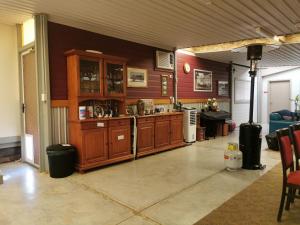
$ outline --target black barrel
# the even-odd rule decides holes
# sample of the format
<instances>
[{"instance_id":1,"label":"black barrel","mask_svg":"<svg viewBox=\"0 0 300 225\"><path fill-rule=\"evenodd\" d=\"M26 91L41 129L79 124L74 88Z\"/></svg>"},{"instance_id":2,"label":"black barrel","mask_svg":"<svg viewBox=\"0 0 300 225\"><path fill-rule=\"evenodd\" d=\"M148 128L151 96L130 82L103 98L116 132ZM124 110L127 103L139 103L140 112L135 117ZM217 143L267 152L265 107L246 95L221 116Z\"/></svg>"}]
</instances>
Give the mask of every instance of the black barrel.
<instances>
[{"instance_id":1,"label":"black barrel","mask_svg":"<svg viewBox=\"0 0 300 225\"><path fill-rule=\"evenodd\" d=\"M74 146L69 145L65 144L65 145L58 144L56 145L52 145L48 147L47 148L47 152L49 163L49 169L50 177L55 178L61 178L66 177L70 175L74 172L75 168L76 154L76 150Z\"/></svg>"},{"instance_id":2,"label":"black barrel","mask_svg":"<svg viewBox=\"0 0 300 225\"><path fill-rule=\"evenodd\" d=\"M261 141L262 143L261 132L262 128L261 125L253 123L244 123L240 125L239 147L241 151L243 154L243 161L242 168L247 169L253 170L262 168L262 166L260 162L261 150Z\"/></svg>"}]
</instances>

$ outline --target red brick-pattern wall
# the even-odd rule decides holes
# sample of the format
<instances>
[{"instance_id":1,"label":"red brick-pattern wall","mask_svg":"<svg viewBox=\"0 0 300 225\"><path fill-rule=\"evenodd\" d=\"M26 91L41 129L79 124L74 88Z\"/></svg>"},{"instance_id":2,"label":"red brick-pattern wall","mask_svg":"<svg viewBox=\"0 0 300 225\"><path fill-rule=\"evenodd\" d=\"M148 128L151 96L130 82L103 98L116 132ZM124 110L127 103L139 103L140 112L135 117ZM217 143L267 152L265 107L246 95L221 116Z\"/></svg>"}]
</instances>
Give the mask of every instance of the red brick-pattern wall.
<instances>
[{"instance_id":1,"label":"red brick-pattern wall","mask_svg":"<svg viewBox=\"0 0 300 225\"><path fill-rule=\"evenodd\" d=\"M195 99L193 98L200 99L213 98L213 97L221 99L230 99L230 87L229 90L229 97L222 97L218 96L217 83L219 81L228 81L230 86L231 81L230 76L230 66L229 64L217 62L181 53L176 53L177 61L178 86L178 98L189 99ZM212 71L212 92L194 92L193 89L194 88L193 77L194 69L198 69ZM191 70L188 74L184 74L183 66L186 62L190 64Z\"/></svg>"},{"instance_id":2,"label":"red brick-pattern wall","mask_svg":"<svg viewBox=\"0 0 300 225\"><path fill-rule=\"evenodd\" d=\"M131 67L143 68L148 70L148 88L127 88L127 98L170 98L161 96L161 75L166 74L170 75L173 73L155 70L155 52L156 48L119 39L102 35L95 33L67 26L51 22L48 22L49 55L50 82L51 92L51 100L64 100L68 98L67 93L67 76L66 57L64 56L64 52L71 49L76 49L85 50L89 49L101 51L105 54L128 58L128 66ZM169 96L173 96L173 78L169 78L169 86L168 90Z\"/></svg>"},{"instance_id":3,"label":"red brick-pattern wall","mask_svg":"<svg viewBox=\"0 0 300 225\"><path fill-rule=\"evenodd\" d=\"M160 71L155 69L155 47L148 46L115 38L55 23L48 22L49 56L50 82L52 100L65 100L68 98L67 93L67 77L66 58L64 52L71 49L79 49L83 50L90 49L101 51L105 54L128 58L128 67L134 67L147 69L148 73L148 88L127 88L127 98L169 98L161 96L161 75L164 74L172 75L172 73ZM220 98L217 94L217 80L230 81L229 72L229 64L221 63L193 56L177 53L178 85L178 98L191 98L199 99L215 97ZM213 72L213 92L193 92L193 70L198 69L209 70ZM188 75L183 72L183 65L187 61L191 67L191 71ZM169 77L169 86L168 90L169 96L173 96L173 79ZM227 97L221 97L226 99Z\"/></svg>"}]
</instances>

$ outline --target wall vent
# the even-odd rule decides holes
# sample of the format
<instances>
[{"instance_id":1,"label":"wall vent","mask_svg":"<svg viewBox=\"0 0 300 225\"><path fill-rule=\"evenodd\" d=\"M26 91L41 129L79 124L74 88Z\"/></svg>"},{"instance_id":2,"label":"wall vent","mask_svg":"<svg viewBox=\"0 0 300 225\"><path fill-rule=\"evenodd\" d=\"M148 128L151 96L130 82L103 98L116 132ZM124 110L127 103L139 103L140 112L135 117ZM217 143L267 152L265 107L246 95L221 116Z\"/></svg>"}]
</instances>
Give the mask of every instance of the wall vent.
<instances>
[{"instance_id":1,"label":"wall vent","mask_svg":"<svg viewBox=\"0 0 300 225\"><path fill-rule=\"evenodd\" d=\"M171 52L166 52L157 50L156 53L156 67L160 69L174 70L174 54Z\"/></svg>"}]
</instances>

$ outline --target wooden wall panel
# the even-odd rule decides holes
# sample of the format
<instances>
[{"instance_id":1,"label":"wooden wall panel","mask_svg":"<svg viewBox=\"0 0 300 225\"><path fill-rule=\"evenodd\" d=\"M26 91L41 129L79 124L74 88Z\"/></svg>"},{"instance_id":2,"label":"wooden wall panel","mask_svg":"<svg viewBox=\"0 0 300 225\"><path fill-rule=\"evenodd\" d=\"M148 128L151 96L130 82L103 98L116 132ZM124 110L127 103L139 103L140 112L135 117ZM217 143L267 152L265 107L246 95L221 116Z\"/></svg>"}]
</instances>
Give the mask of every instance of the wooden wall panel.
<instances>
[{"instance_id":1,"label":"wooden wall panel","mask_svg":"<svg viewBox=\"0 0 300 225\"><path fill-rule=\"evenodd\" d=\"M71 27L59 24L48 22L49 54L50 79L51 85L51 100L65 100L68 98L67 93L67 76L66 57L64 56L64 52L71 49L78 49L82 50L91 49L100 51L106 54L128 58L128 66L131 67L146 68L148 71L148 88L127 88L127 98L164 98L168 99L170 97L161 97L161 80L160 76L163 74L173 74L169 72L156 71L154 57L156 48L131 42L98 34ZM173 79L169 78L169 95L173 96Z\"/></svg>"},{"instance_id":2,"label":"wooden wall panel","mask_svg":"<svg viewBox=\"0 0 300 225\"><path fill-rule=\"evenodd\" d=\"M217 85L217 80L223 81L227 81L231 84L230 73L229 74L230 65L228 64L222 63L204 59L197 57L181 53L177 53L177 62L178 84L178 98L187 99L201 99L212 98L214 97L220 99L230 99L230 97L222 97L218 96ZM193 75L194 69L199 69L212 71L213 77L212 76L213 88L213 92L193 92ZM186 62L190 64L191 70L188 74L184 74L183 66ZM229 94L230 96L230 89Z\"/></svg>"}]
</instances>

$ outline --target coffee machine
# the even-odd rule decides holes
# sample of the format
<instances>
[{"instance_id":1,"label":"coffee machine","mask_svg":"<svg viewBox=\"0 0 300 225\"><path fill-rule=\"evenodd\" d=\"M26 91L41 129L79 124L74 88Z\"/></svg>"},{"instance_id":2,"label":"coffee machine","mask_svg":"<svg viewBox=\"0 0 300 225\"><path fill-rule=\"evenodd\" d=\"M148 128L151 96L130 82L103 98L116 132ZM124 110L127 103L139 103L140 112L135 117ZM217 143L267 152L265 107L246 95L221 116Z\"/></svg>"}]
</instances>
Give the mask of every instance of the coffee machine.
<instances>
[{"instance_id":1,"label":"coffee machine","mask_svg":"<svg viewBox=\"0 0 300 225\"><path fill-rule=\"evenodd\" d=\"M247 47L247 60L250 60L250 67L249 74L251 79L250 94L250 100L249 119L248 123L244 123L240 125L239 142L239 146L240 150L243 154L243 159L242 168L251 170L264 169L265 167L260 163L261 151L261 144L262 140L261 133L262 129L261 125L257 124L253 122L254 97L255 78L257 73L257 65L258 61L262 59L262 51L263 45L252 45Z\"/></svg>"}]
</instances>

